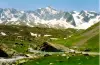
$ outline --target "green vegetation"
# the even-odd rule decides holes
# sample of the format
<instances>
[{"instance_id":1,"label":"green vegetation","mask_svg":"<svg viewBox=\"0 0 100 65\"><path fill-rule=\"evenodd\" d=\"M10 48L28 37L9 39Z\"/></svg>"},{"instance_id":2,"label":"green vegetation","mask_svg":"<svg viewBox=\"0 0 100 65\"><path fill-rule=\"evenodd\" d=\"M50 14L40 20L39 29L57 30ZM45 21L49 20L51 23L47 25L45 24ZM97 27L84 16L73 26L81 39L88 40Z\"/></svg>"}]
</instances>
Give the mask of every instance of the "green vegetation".
<instances>
[{"instance_id":1,"label":"green vegetation","mask_svg":"<svg viewBox=\"0 0 100 65\"><path fill-rule=\"evenodd\" d=\"M23 65L45 65L43 64L48 65L99 65L99 61L96 61L100 59L98 57L100 56L87 56L81 55L71 56L71 54L69 55L63 57L63 56L52 55L52 56L45 57L38 59L31 60L27 62L22 64Z\"/></svg>"},{"instance_id":2,"label":"green vegetation","mask_svg":"<svg viewBox=\"0 0 100 65\"><path fill-rule=\"evenodd\" d=\"M71 37L67 37L67 39L60 38L57 40L50 41L50 42L55 43L62 44L70 48L73 48L75 45L78 49L79 50L84 51L86 49L90 49L90 51L98 51L99 53L99 30L98 32L99 28L99 23L96 24L87 29L83 31L79 31L78 33L71 35Z\"/></svg>"},{"instance_id":3,"label":"green vegetation","mask_svg":"<svg viewBox=\"0 0 100 65\"><path fill-rule=\"evenodd\" d=\"M99 31L98 33L99 27L99 23L96 24L89 28L85 30L80 30L74 29L68 28L70 29L61 29L45 28L33 27L21 26L11 25L13 26L9 25L0 25L0 45L2 46L3 44L7 46L7 48L9 48L15 50L17 54L18 53L28 54L31 52L28 52L28 48L32 48L36 50L37 50L39 46L40 48L40 45L47 41L52 43L59 44L63 45L69 48L76 50L84 51L88 49L89 49L90 52L98 52L99 50ZM56 55L49 56L36 59L32 60L34 59L30 60L28 58L28 62L21 64L22 65L45 65L43 64L48 65L97 65L99 64L98 57L99 56L93 56L77 55L67 54L66 56ZM29 33L31 32L37 35L38 36L33 36ZM2 35L1 32L3 32L7 35ZM56 40L50 39L52 38L57 38ZM43 35L50 35L52 36L47 36L47 37Z\"/></svg>"},{"instance_id":4,"label":"green vegetation","mask_svg":"<svg viewBox=\"0 0 100 65\"><path fill-rule=\"evenodd\" d=\"M9 35L12 36L10 35L15 35L14 33L19 33L17 34L16 35L26 36L26 37L29 36L27 37L31 36L30 33L31 32L39 34L43 35L42 36L46 34L51 35L53 36L51 37L58 37L59 39L59 37L63 38L64 37L68 37L69 35L79 32L77 30L69 28L70 29L57 29L49 28L45 28L33 27L21 26L11 25L13 26L9 25L0 25L0 31L5 32Z\"/></svg>"},{"instance_id":5,"label":"green vegetation","mask_svg":"<svg viewBox=\"0 0 100 65\"><path fill-rule=\"evenodd\" d=\"M26 53L28 47L31 47L35 49L36 47L46 41L48 41L54 43L65 45L66 47L73 48L73 46L81 47L80 50L85 50L87 48L91 49L91 51L98 51L98 43L99 39L98 41L99 32L95 34L92 34L98 31L99 30L98 25L99 27L99 23L98 23L96 24L84 31L85 30L77 30L69 28L70 29L61 29L45 28L33 27L21 26L11 25L13 26L9 25L0 25L0 32L2 32L6 33L6 36L4 36L0 35L0 44L5 44L10 48L12 48L18 52ZM41 35L41 37L39 37L31 36L30 32L34 33L38 35ZM50 38L58 38L58 40L50 40ZM52 36L48 37L45 37L43 36L47 34ZM92 32L90 31L95 30ZM90 38L88 37L93 36ZM19 44L14 44L17 43ZM23 47L23 51L22 49ZM67 39L64 39L65 38Z\"/></svg>"},{"instance_id":6,"label":"green vegetation","mask_svg":"<svg viewBox=\"0 0 100 65\"><path fill-rule=\"evenodd\" d=\"M97 35L88 40L87 41L82 47L84 47L93 51L98 51L99 53L99 34L97 34Z\"/></svg>"},{"instance_id":7,"label":"green vegetation","mask_svg":"<svg viewBox=\"0 0 100 65\"><path fill-rule=\"evenodd\" d=\"M26 53L28 47L29 48L30 47L35 48L39 45L46 41L50 40L50 38L64 38L69 37L67 36L77 33L78 32L80 32L74 29L60 29L46 28L32 27L23 26L9 25L0 25L0 33L3 32L7 35L5 36L4 36L0 34L0 44L6 44L8 47L13 49L17 51L18 52L22 53ZM35 33L33 34L42 35L39 37L31 36L30 32ZM47 35L51 35L51 37L45 37L43 36L47 34Z\"/></svg>"}]
</instances>

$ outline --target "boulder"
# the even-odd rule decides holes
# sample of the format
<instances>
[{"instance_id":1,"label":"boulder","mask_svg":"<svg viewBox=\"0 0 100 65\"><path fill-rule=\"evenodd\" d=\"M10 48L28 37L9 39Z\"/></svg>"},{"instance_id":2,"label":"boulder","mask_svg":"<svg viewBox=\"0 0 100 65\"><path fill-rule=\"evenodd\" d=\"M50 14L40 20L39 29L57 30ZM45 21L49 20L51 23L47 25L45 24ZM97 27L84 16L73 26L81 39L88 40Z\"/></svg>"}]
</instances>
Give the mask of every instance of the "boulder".
<instances>
[{"instance_id":1,"label":"boulder","mask_svg":"<svg viewBox=\"0 0 100 65\"><path fill-rule=\"evenodd\" d=\"M45 42L40 46L39 50L49 52L59 52L66 51L66 52L70 49L64 46L59 44L58 44L46 42Z\"/></svg>"}]
</instances>

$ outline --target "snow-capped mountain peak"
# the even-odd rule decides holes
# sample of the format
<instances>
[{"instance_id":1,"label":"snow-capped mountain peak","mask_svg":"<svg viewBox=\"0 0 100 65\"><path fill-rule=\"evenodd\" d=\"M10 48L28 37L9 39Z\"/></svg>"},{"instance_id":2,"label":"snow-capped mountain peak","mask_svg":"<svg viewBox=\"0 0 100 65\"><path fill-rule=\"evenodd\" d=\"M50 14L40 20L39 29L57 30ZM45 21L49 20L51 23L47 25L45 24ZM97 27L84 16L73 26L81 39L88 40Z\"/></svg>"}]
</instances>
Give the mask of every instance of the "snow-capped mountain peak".
<instances>
[{"instance_id":1,"label":"snow-capped mountain peak","mask_svg":"<svg viewBox=\"0 0 100 65\"><path fill-rule=\"evenodd\" d=\"M6 8L4 9L0 8L0 24L11 25L25 25L33 27L35 26L42 27L47 27L52 28L50 27L55 28L74 28L81 29L85 29L94 24L98 22L99 20L100 22L100 14L97 13L93 11L87 11L83 10L80 12L75 11L67 12L59 11L50 6L44 8L40 8L34 11L20 11L16 9L10 8Z\"/></svg>"},{"instance_id":2,"label":"snow-capped mountain peak","mask_svg":"<svg viewBox=\"0 0 100 65\"><path fill-rule=\"evenodd\" d=\"M57 14L59 12L57 11L50 6L49 6L44 9L48 9L46 10L50 12L53 14Z\"/></svg>"},{"instance_id":3,"label":"snow-capped mountain peak","mask_svg":"<svg viewBox=\"0 0 100 65\"><path fill-rule=\"evenodd\" d=\"M49 6L44 9L51 10L54 8L50 6Z\"/></svg>"},{"instance_id":4,"label":"snow-capped mountain peak","mask_svg":"<svg viewBox=\"0 0 100 65\"><path fill-rule=\"evenodd\" d=\"M48 7L42 8L37 9L37 11L45 14L46 13L57 14L59 12L53 8L54 7L49 6Z\"/></svg>"}]
</instances>

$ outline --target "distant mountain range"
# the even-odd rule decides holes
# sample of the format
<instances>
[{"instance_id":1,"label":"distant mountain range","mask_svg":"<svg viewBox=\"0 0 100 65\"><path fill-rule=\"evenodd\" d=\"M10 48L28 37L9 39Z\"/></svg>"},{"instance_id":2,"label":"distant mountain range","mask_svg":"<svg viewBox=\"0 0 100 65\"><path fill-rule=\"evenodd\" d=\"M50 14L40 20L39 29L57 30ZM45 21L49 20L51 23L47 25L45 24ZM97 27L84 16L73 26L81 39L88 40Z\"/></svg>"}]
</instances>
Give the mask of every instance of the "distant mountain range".
<instances>
[{"instance_id":1,"label":"distant mountain range","mask_svg":"<svg viewBox=\"0 0 100 65\"><path fill-rule=\"evenodd\" d=\"M86 29L92 25L100 21L100 14L93 11L85 11L83 10L79 12L75 11L68 12L62 11L58 11L55 9L49 6L49 7L44 8L40 8L34 11L20 11L16 9L10 8L4 8L6 9L0 8L0 24L9 25L24 25L32 27L41 27L56 28L65 28L63 29L68 28L82 29Z\"/></svg>"}]
</instances>

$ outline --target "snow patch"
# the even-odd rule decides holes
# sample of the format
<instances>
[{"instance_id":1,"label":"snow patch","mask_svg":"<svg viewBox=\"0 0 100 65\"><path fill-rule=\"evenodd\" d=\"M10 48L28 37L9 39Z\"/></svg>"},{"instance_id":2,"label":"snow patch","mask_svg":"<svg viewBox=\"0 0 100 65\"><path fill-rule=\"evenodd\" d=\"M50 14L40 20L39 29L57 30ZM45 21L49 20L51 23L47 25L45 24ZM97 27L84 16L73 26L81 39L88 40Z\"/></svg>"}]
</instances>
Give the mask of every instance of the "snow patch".
<instances>
[{"instance_id":1,"label":"snow patch","mask_svg":"<svg viewBox=\"0 0 100 65\"><path fill-rule=\"evenodd\" d=\"M48 34L44 35L44 37L49 37L53 35L46 35Z\"/></svg>"},{"instance_id":2,"label":"snow patch","mask_svg":"<svg viewBox=\"0 0 100 65\"><path fill-rule=\"evenodd\" d=\"M19 19L15 18L13 18L9 21L17 21Z\"/></svg>"},{"instance_id":3,"label":"snow patch","mask_svg":"<svg viewBox=\"0 0 100 65\"><path fill-rule=\"evenodd\" d=\"M6 36L6 33L2 32L1 31L1 35Z\"/></svg>"},{"instance_id":4,"label":"snow patch","mask_svg":"<svg viewBox=\"0 0 100 65\"><path fill-rule=\"evenodd\" d=\"M38 34L30 32L31 36L33 36L37 37L38 35Z\"/></svg>"}]
</instances>

